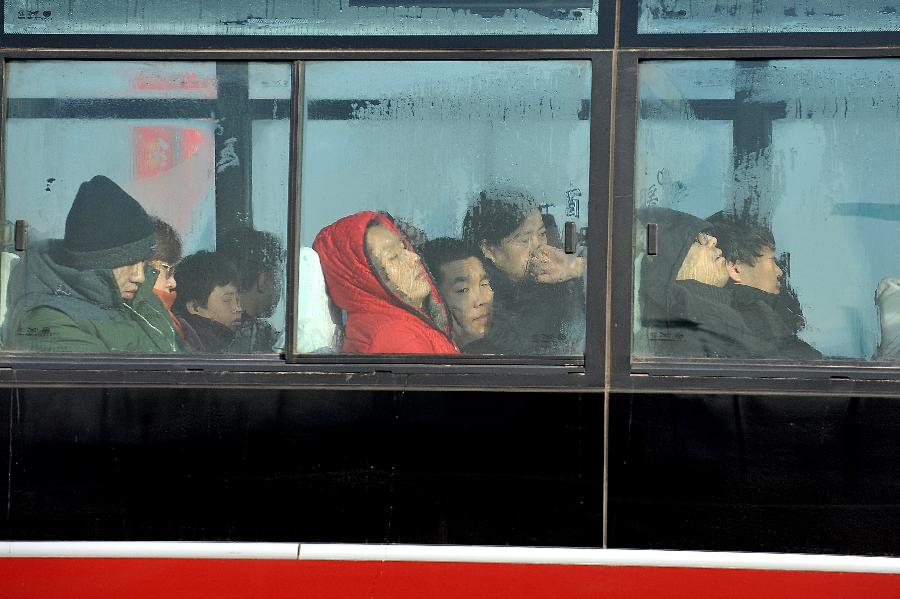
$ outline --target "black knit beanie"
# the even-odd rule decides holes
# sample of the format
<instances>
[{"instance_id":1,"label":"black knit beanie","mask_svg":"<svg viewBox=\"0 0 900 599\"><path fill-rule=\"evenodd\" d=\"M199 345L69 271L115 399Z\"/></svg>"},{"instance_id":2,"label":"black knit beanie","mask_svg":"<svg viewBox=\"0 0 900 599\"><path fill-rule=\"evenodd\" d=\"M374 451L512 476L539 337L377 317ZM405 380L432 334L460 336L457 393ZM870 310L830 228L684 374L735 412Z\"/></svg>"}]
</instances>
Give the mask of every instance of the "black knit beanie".
<instances>
[{"instance_id":1,"label":"black knit beanie","mask_svg":"<svg viewBox=\"0 0 900 599\"><path fill-rule=\"evenodd\" d=\"M62 245L63 258L68 265L79 270L110 269L146 260L151 256L156 241L152 221L145 211L137 201L107 177L97 175L80 186L66 220L65 233Z\"/></svg>"}]
</instances>

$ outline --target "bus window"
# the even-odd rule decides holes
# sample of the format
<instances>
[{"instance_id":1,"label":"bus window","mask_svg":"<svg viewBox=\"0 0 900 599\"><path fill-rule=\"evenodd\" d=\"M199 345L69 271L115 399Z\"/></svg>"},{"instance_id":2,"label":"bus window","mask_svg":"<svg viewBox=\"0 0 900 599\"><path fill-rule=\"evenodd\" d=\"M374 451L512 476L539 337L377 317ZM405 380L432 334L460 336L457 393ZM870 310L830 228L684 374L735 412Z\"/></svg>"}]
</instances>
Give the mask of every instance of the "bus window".
<instances>
[{"instance_id":1,"label":"bus window","mask_svg":"<svg viewBox=\"0 0 900 599\"><path fill-rule=\"evenodd\" d=\"M306 64L303 134L297 348L299 353L583 355L585 334L584 249L579 243L587 229L591 69L589 61L320 62ZM569 253L563 248L566 228L570 234Z\"/></svg>"},{"instance_id":2,"label":"bus window","mask_svg":"<svg viewBox=\"0 0 900 599\"><path fill-rule=\"evenodd\" d=\"M4 13L4 32L15 34L104 34L183 35L311 36L328 35L353 36L416 35L500 35L542 34L561 35L598 33L598 0L521 0L512 3L493 0L460 3L456 0L421 0L411 3L394 0L320 0L314 3L229 0L214 2L192 0L141 3L139 10L117 0L93 0L89 3L64 3L58 0L7 0Z\"/></svg>"},{"instance_id":3,"label":"bus window","mask_svg":"<svg viewBox=\"0 0 900 599\"><path fill-rule=\"evenodd\" d=\"M735 34L756 33L854 32L895 31L900 27L900 17L893 7L885 3L869 2L848 2L840 0L808 0L790 3L770 1L747 2L742 0L639 0L638 34L698 34L721 33Z\"/></svg>"},{"instance_id":4,"label":"bus window","mask_svg":"<svg viewBox=\"0 0 900 599\"><path fill-rule=\"evenodd\" d=\"M270 354L278 352L285 320L282 294L286 232L291 65L282 63L11 61L7 86L5 217L8 227L25 222L28 240L6 238L3 278L8 292L4 294L3 349L9 351Z\"/></svg>"},{"instance_id":5,"label":"bus window","mask_svg":"<svg viewBox=\"0 0 900 599\"><path fill-rule=\"evenodd\" d=\"M635 267L633 356L640 358L655 357L811 360L829 358L896 361L900 356L900 331L897 326L900 262L895 259L900 220L896 198L900 177L894 163L900 150L895 132L899 121L897 90L900 85L900 61L893 59L817 59L813 60L649 61L640 63L635 183Z\"/></svg>"}]
</instances>

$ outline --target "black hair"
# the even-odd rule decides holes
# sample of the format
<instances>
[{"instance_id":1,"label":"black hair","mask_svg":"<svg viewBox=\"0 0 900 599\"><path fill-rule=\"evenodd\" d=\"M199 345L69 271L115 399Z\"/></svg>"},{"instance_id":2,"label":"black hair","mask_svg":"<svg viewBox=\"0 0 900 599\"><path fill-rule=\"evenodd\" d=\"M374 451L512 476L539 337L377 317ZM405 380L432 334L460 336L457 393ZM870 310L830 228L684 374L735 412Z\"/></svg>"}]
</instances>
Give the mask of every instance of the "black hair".
<instances>
[{"instance_id":1,"label":"black hair","mask_svg":"<svg viewBox=\"0 0 900 599\"><path fill-rule=\"evenodd\" d=\"M436 282L440 282L441 276L441 266L450 262L476 257L480 259L481 253L479 249L469 242L453 238L444 237L431 240L422 245L418 251L428 269L431 273Z\"/></svg>"},{"instance_id":2,"label":"black hair","mask_svg":"<svg viewBox=\"0 0 900 599\"><path fill-rule=\"evenodd\" d=\"M175 275L177 282L177 292L173 310L183 313L187 313L186 304L191 301L202 307L206 307L209 297L215 288L231 284L237 284L238 274L236 267L227 257L220 253L201 250L181 260L175 268Z\"/></svg>"},{"instance_id":3,"label":"black hair","mask_svg":"<svg viewBox=\"0 0 900 599\"><path fill-rule=\"evenodd\" d=\"M260 274L267 272L274 273L281 270L284 263L284 253L281 241L271 233L248 228L237 228L229 231L220 239L217 245L217 251L227 257L234 264L237 269L239 277L234 281L239 291L245 292L256 286Z\"/></svg>"},{"instance_id":4,"label":"black hair","mask_svg":"<svg viewBox=\"0 0 900 599\"><path fill-rule=\"evenodd\" d=\"M719 212L706 219L713 226L709 231L717 240L717 247L721 249L724 257L729 262L734 263L739 262L753 266L767 248L775 251L775 241L773 235L768 227L748 218L743 218L723 212Z\"/></svg>"},{"instance_id":5,"label":"black hair","mask_svg":"<svg viewBox=\"0 0 900 599\"><path fill-rule=\"evenodd\" d=\"M174 265L180 260L182 252L182 241L176 230L169 224L155 216L151 216L151 219L156 237L156 246L150 259L163 261L170 265Z\"/></svg>"},{"instance_id":6,"label":"black hair","mask_svg":"<svg viewBox=\"0 0 900 599\"><path fill-rule=\"evenodd\" d=\"M483 241L495 246L508 236L533 212L539 209L534 197L526 191L512 187L496 187L481 191L475 201L468 209L463 222L463 239L478 248Z\"/></svg>"}]
</instances>

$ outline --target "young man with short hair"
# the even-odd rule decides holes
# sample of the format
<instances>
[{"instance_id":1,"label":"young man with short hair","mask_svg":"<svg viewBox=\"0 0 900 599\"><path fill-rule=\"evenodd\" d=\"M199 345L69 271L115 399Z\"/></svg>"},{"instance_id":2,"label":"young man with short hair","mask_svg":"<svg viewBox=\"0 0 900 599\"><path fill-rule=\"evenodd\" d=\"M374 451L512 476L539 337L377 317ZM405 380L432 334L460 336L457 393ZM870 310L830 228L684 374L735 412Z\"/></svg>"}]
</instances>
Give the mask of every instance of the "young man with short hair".
<instances>
[{"instance_id":1,"label":"young man with short hair","mask_svg":"<svg viewBox=\"0 0 900 599\"><path fill-rule=\"evenodd\" d=\"M437 285L440 294L448 308L454 340L465 352L467 346L485 337L489 327L492 314L494 292L480 256L480 250L461 240L450 238L437 238L426 243L420 248L420 252Z\"/></svg>"},{"instance_id":2,"label":"young man with short hair","mask_svg":"<svg viewBox=\"0 0 900 599\"><path fill-rule=\"evenodd\" d=\"M776 246L774 236L768 227L747 217L719 212L708 219L722 251L732 293L732 306L745 319L748 329L753 335L746 340L751 349L766 347L765 354L756 350L754 357L771 358L817 359L822 357L820 353L797 336L804 324L800 303L788 288L782 289L782 278L785 274L775 259Z\"/></svg>"}]
</instances>

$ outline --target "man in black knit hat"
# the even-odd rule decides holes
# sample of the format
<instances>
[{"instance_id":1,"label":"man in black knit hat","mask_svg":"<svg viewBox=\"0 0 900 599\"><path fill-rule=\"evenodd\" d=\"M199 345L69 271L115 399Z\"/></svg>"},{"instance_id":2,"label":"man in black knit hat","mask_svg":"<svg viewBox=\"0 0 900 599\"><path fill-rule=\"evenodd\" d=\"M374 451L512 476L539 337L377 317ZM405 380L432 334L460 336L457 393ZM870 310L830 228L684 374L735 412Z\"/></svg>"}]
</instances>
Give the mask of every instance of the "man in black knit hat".
<instances>
[{"instance_id":1,"label":"man in black knit hat","mask_svg":"<svg viewBox=\"0 0 900 599\"><path fill-rule=\"evenodd\" d=\"M151 256L156 241L152 221L138 202L107 177L97 176L80 186L66 220L64 237L36 244L23 254L22 263L10 285L17 297L5 327L10 349L53 352L178 352L177 336L168 312L152 291L154 278L146 285L145 261Z\"/></svg>"}]
</instances>

